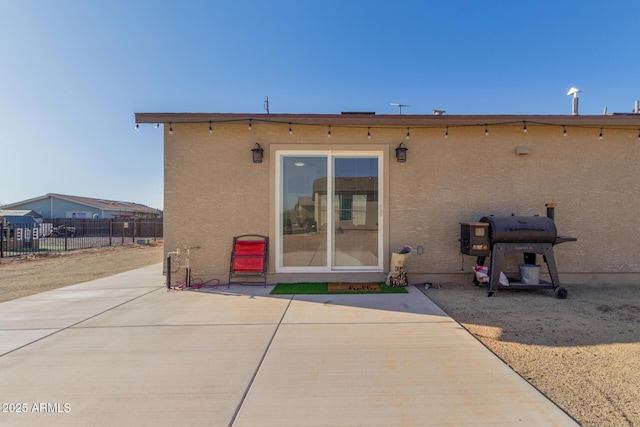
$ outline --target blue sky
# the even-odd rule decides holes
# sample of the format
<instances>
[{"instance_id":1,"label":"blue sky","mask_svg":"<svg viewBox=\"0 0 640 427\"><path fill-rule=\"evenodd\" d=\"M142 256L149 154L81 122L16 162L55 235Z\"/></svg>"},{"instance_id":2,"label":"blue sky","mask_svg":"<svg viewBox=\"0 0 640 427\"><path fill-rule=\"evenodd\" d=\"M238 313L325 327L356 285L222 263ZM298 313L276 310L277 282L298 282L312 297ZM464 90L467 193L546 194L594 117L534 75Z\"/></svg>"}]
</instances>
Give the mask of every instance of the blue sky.
<instances>
[{"instance_id":1,"label":"blue sky","mask_svg":"<svg viewBox=\"0 0 640 427\"><path fill-rule=\"evenodd\" d=\"M640 1L559 0L466 1L258 0L201 1L59 0L54 1L0 0L0 137L1 159L0 205L52 193L140 202L156 208L163 208L162 132L146 124L134 132L134 112L234 112L263 113L264 96L269 96L271 113L339 113L343 111L374 111L378 114L396 114L392 101L412 105L403 111L408 114L430 114L432 109L444 109L450 114L571 114L571 99L565 94L572 85L581 89L579 113L630 112L640 95L640 44L637 40Z\"/></svg>"}]
</instances>

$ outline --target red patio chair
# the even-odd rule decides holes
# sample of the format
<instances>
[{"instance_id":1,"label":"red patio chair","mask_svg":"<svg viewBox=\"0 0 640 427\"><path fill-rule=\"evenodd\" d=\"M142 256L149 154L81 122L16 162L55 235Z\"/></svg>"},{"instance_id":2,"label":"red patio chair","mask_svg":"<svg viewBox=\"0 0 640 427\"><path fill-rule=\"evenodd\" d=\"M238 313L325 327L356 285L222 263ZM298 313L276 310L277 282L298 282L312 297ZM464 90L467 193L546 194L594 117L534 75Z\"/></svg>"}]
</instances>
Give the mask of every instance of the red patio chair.
<instances>
[{"instance_id":1,"label":"red patio chair","mask_svg":"<svg viewBox=\"0 0 640 427\"><path fill-rule=\"evenodd\" d=\"M233 238L233 244L230 263L229 282L229 287L232 282L250 284L257 283L261 283L266 287L268 259L268 236L256 235L241 235Z\"/></svg>"}]
</instances>

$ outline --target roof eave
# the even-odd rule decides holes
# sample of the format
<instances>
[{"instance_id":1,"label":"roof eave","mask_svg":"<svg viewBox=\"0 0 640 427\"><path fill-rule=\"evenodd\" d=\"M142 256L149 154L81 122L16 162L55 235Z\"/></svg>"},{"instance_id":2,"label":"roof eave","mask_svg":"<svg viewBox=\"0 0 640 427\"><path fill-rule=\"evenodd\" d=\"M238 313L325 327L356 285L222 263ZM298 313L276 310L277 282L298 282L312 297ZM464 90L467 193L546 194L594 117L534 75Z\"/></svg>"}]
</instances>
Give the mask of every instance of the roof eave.
<instances>
[{"instance_id":1,"label":"roof eave","mask_svg":"<svg viewBox=\"0 0 640 427\"><path fill-rule=\"evenodd\" d=\"M141 124L166 123L227 123L252 121L256 123L286 123L305 125L366 126L419 126L426 127L488 125L504 124L537 123L549 125L612 126L625 126L636 127L640 126L640 114L584 115L422 115L399 114L389 115L365 114L264 114L242 113L135 113L135 122Z\"/></svg>"}]
</instances>

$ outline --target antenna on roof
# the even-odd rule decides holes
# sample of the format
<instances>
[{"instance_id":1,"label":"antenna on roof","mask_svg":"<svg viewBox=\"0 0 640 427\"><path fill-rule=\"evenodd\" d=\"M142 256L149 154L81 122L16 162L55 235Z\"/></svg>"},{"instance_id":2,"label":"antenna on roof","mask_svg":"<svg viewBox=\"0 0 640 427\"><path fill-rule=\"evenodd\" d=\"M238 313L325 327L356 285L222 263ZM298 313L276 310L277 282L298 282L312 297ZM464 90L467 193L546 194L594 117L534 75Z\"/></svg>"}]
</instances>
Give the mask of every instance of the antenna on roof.
<instances>
[{"instance_id":1,"label":"antenna on roof","mask_svg":"<svg viewBox=\"0 0 640 427\"><path fill-rule=\"evenodd\" d=\"M410 105L406 104L394 103L390 103L391 106L395 106L399 108L399 113L401 116L402 112L402 108L405 107L410 107Z\"/></svg>"},{"instance_id":2,"label":"antenna on roof","mask_svg":"<svg viewBox=\"0 0 640 427\"><path fill-rule=\"evenodd\" d=\"M268 115L270 113L269 110L269 100L268 96L265 96L264 107Z\"/></svg>"}]
</instances>

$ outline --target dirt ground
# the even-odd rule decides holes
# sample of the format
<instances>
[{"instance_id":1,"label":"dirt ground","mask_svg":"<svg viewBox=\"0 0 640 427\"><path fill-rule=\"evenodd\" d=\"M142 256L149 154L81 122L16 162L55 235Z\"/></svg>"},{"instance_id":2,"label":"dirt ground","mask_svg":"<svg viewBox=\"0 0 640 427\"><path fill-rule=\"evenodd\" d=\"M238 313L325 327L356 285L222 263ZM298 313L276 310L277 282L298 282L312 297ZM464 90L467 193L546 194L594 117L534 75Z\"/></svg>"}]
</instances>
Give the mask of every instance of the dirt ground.
<instances>
[{"instance_id":1,"label":"dirt ground","mask_svg":"<svg viewBox=\"0 0 640 427\"><path fill-rule=\"evenodd\" d=\"M55 253L40 253L22 257L0 258L0 302L6 301L61 287L83 282L162 262L163 258L163 247L161 242L147 245L130 245L78 250Z\"/></svg>"},{"instance_id":2,"label":"dirt ground","mask_svg":"<svg viewBox=\"0 0 640 427\"><path fill-rule=\"evenodd\" d=\"M432 300L524 378L584 426L640 426L640 286L610 285L581 285L565 286L569 293L567 299L557 299L552 290L508 290L496 292L490 299L485 288L475 286L469 277L469 284L442 284L422 291ZM490 397L478 396L490 405Z\"/></svg>"},{"instance_id":3,"label":"dirt ground","mask_svg":"<svg viewBox=\"0 0 640 427\"><path fill-rule=\"evenodd\" d=\"M470 276L469 284L443 284L427 289L418 288L523 377L584 426L640 426L640 286L594 285L566 286L569 292L568 299L557 299L551 290L525 291L500 291L488 299L486 289L474 286ZM162 262L162 243L82 250L53 255L0 260L0 302L137 268ZM490 406L491 396L477 396Z\"/></svg>"}]
</instances>

